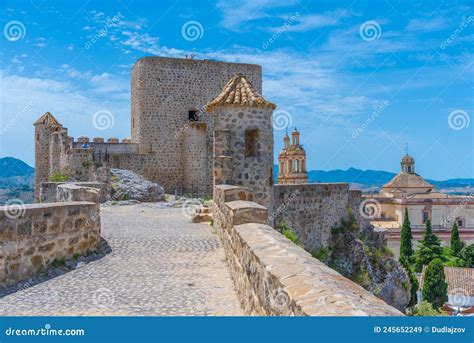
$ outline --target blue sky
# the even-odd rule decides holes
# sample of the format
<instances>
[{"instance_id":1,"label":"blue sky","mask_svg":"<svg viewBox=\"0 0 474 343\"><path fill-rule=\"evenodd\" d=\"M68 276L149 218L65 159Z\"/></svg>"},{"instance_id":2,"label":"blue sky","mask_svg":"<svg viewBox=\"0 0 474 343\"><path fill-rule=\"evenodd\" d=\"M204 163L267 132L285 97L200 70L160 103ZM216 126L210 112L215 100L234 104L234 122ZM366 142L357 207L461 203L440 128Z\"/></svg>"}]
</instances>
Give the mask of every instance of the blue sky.
<instances>
[{"instance_id":1,"label":"blue sky","mask_svg":"<svg viewBox=\"0 0 474 343\"><path fill-rule=\"evenodd\" d=\"M211 59L261 64L263 68L263 95L277 104L278 125L289 122L300 130L310 169L345 169L351 167L398 172L405 145L417 161L417 171L425 177L439 179L474 176L473 132L474 96L473 60L474 14L471 1L291 1L234 0L226 1L46 1L42 0L20 1L3 0L1 4L0 70L1 88L0 156L15 156L33 165L33 121L47 111L51 111L75 138L81 135L125 138L130 136L130 69L138 58L151 55L181 57L194 53L196 59ZM105 131L96 130L92 124L94 112L108 110L114 115L114 125ZM281 149L284 130L275 130L275 154ZM191 24L190 32L184 29Z\"/></svg>"}]
</instances>

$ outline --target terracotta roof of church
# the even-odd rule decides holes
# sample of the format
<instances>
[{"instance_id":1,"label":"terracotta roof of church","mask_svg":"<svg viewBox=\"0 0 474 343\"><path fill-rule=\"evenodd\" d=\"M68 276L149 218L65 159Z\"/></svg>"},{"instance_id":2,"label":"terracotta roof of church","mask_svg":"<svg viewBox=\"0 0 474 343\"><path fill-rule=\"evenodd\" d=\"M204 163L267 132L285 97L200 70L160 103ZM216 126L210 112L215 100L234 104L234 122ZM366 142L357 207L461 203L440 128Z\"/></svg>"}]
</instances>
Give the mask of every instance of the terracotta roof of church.
<instances>
[{"instance_id":1,"label":"terracotta roof of church","mask_svg":"<svg viewBox=\"0 0 474 343\"><path fill-rule=\"evenodd\" d=\"M445 266L444 271L446 282L448 286L447 293L452 295L455 294L466 296L474 296L474 268L449 267ZM427 266L424 264L422 271L418 277L419 283L419 290L422 290L424 280L424 276L426 271Z\"/></svg>"},{"instance_id":2,"label":"terracotta roof of church","mask_svg":"<svg viewBox=\"0 0 474 343\"><path fill-rule=\"evenodd\" d=\"M39 118L34 124L34 125L41 124L46 124L52 126L62 126L57 120L50 112L47 112Z\"/></svg>"},{"instance_id":3,"label":"terracotta roof of church","mask_svg":"<svg viewBox=\"0 0 474 343\"><path fill-rule=\"evenodd\" d=\"M415 173L408 173L402 172L397 174L394 178L381 188L402 188L400 189L407 188L434 188L434 186L425 181L421 176Z\"/></svg>"},{"instance_id":4,"label":"terracotta roof of church","mask_svg":"<svg viewBox=\"0 0 474 343\"><path fill-rule=\"evenodd\" d=\"M229 80L222 90L219 95L206 105L206 111L212 111L215 107L222 106L244 106L265 107L269 107L275 109L276 105L264 99L256 90L247 78L241 74L237 74Z\"/></svg>"}]
</instances>

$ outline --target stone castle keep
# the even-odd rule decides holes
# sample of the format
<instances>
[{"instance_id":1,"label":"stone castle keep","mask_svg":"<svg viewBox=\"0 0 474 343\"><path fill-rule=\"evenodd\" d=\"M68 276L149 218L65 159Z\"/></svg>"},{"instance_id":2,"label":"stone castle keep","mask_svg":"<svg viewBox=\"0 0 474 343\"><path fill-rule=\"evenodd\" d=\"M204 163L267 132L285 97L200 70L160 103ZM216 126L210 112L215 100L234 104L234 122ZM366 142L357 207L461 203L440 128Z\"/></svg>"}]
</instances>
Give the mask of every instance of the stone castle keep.
<instances>
[{"instance_id":1,"label":"stone castle keep","mask_svg":"<svg viewBox=\"0 0 474 343\"><path fill-rule=\"evenodd\" d=\"M204 106L220 93L226 83L237 74L244 74L254 91L261 93L262 83L262 74L261 67L257 65L218 62L214 61L155 57L146 57L137 61L132 70L131 87L131 139L124 139L120 142L115 138L109 138L106 143L102 137L91 139L82 136L76 140L68 136L67 130L51 114L47 113L35 122L35 165L36 171L35 188L38 199L41 183L50 181L52 174L57 173L65 175L76 181L93 181L97 179L96 170L102 166L133 170L148 180L158 183L171 193L175 191L196 194L212 194L213 144L214 118L205 111ZM86 149L83 142L87 142Z\"/></svg>"}]
</instances>

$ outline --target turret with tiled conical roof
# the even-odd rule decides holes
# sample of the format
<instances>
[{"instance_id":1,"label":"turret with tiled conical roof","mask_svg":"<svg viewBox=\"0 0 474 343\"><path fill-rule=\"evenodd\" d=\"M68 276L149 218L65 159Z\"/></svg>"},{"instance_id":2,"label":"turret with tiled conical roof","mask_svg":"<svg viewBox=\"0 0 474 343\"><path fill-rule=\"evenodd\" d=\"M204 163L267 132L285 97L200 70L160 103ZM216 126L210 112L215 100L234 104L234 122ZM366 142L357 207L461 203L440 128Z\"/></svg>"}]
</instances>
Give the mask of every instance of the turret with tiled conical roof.
<instances>
[{"instance_id":1,"label":"turret with tiled conical roof","mask_svg":"<svg viewBox=\"0 0 474 343\"><path fill-rule=\"evenodd\" d=\"M51 126L62 126L57 120L50 112L47 112L39 118L33 125L44 124Z\"/></svg>"},{"instance_id":2,"label":"turret with tiled conical roof","mask_svg":"<svg viewBox=\"0 0 474 343\"><path fill-rule=\"evenodd\" d=\"M238 106L261 107L267 107L275 109L276 105L264 99L256 90L248 79L243 74L237 74L228 81L219 95L206 105L206 110L210 112L215 108L219 106Z\"/></svg>"},{"instance_id":3,"label":"turret with tiled conical roof","mask_svg":"<svg viewBox=\"0 0 474 343\"><path fill-rule=\"evenodd\" d=\"M206 107L207 111L212 113L214 120L214 185L225 184L239 185L250 188L254 196L254 201L266 207L270 216L272 212L273 188L273 110L276 106L262 97L244 75L239 74L232 77L226 84L222 90Z\"/></svg>"}]
</instances>

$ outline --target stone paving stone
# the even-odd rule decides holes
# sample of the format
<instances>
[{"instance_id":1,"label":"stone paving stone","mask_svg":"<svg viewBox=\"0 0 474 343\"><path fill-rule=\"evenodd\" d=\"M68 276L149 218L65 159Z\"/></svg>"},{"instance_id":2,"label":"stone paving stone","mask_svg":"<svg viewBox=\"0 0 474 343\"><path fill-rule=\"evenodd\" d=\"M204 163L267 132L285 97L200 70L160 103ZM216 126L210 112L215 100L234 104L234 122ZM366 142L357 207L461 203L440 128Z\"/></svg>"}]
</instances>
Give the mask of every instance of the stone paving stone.
<instances>
[{"instance_id":1,"label":"stone paving stone","mask_svg":"<svg viewBox=\"0 0 474 343\"><path fill-rule=\"evenodd\" d=\"M138 205L102 207L102 234L112 249L111 253L82 267L39 284L19 290L0 299L0 315L121 315L126 316L185 315L221 315L225 316L244 315L226 265L224 251L218 236L213 232L213 228L206 224L192 224L180 209L164 208L158 204L139 204Z\"/></svg>"}]
</instances>

